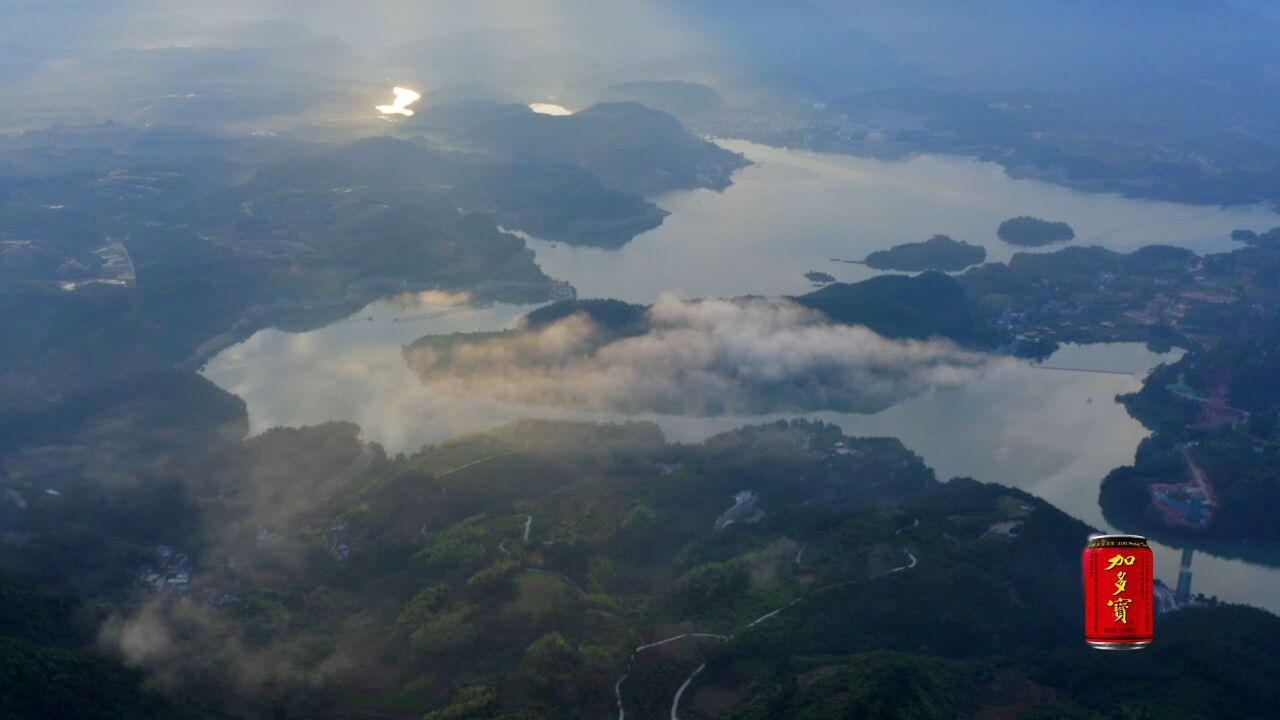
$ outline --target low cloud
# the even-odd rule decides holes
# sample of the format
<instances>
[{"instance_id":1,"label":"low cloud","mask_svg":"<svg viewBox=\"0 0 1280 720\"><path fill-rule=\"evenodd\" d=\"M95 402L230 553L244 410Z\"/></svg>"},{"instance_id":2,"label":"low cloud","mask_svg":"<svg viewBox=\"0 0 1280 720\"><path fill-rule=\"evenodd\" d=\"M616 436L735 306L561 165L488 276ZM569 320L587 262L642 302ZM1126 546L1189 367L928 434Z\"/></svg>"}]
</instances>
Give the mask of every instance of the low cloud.
<instances>
[{"instance_id":1,"label":"low cloud","mask_svg":"<svg viewBox=\"0 0 1280 720\"><path fill-rule=\"evenodd\" d=\"M649 329L641 335L619 338L582 313L544 327L477 339L453 338L405 350L409 365L431 389L444 394L582 410L705 416L817 411L873 412L928 389L963 385L976 379L995 361L988 355L964 350L947 341L903 341L887 339L864 327L835 324L818 313L785 299L688 301L667 295L648 310Z\"/></svg>"},{"instance_id":2,"label":"low cloud","mask_svg":"<svg viewBox=\"0 0 1280 720\"><path fill-rule=\"evenodd\" d=\"M158 665L175 661L178 650L168 622L164 615L164 606L157 602L150 602L129 618L116 615L109 617L100 630L99 639L102 644L117 651L131 665Z\"/></svg>"},{"instance_id":3,"label":"low cloud","mask_svg":"<svg viewBox=\"0 0 1280 720\"><path fill-rule=\"evenodd\" d=\"M217 693L276 697L298 706L301 696L321 690L355 668L352 653L358 652L358 644L345 621L339 621L333 629L336 639L332 646L312 647L281 632L277 638L264 630L261 613L234 615L216 611L187 599L172 601L156 597L129 615L112 615L99 630L99 646L118 654L126 663L146 670L151 681L161 687L170 688L200 685Z\"/></svg>"},{"instance_id":4,"label":"low cloud","mask_svg":"<svg viewBox=\"0 0 1280 720\"><path fill-rule=\"evenodd\" d=\"M266 698L322 690L351 667L364 639L343 624L360 620L329 604L325 593L309 593L304 601L294 588L324 586L334 565L334 547L346 536L333 533L335 498L357 474L383 458L377 447L360 443L354 424L329 423L300 429L280 428L224 448L205 471L194 470L185 478L199 509L200 543L173 547L192 558L190 568L154 570L167 576L189 571L190 582L184 592L155 591L138 605L110 616L99 631L99 645L149 674L161 686L182 687L219 684L219 692ZM313 613L329 613L324 626L333 632L332 642L315 642Z\"/></svg>"},{"instance_id":5,"label":"low cloud","mask_svg":"<svg viewBox=\"0 0 1280 720\"><path fill-rule=\"evenodd\" d=\"M402 309L423 309L464 307L470 305L474 299L471 293L466 291L456 292L437 290L426 290L417 292L403 292L394 296L393 301Z\"/></svg>"}]
</instances>

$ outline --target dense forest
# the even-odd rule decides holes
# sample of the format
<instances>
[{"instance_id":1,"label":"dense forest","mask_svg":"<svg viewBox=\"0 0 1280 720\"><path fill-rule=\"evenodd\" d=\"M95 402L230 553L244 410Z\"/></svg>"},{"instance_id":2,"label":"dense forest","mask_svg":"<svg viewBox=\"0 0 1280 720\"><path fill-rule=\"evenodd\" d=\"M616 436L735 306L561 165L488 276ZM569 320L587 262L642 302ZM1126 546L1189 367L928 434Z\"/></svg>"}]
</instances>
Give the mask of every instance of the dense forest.
<instances>
[{"instance_id":1,"label":"dense forest","mask_svg":"<svg viewBox=\"0 0 1280 720\"><path fill-rule=\"evenodd\" d=\"M23 720L41 718L83 718L87 720L156 720L196 716L146 686L144 671L126 667L114 657L86 647L91 640L91 625L85 617L86 609L19 583L0 572L0 716Z\"/></svg>"},{"instance_id":2,"label":"dense forest","mask_svg":"<svg viewBox=\"0 0 1280 720\"><path fill-rule=\"evenodd\" d=\"M22 551L5 555L14 570L46 584L75 570L11 563L15 557L67 557L83 552L58 540L74 527L112 537L122 553L97 560L115 569L113 582L68 589L95 602L92 614L10 583L3 621L14 673L30 672L33 658L111 694L118 716L69 707L71 717L360 717L585 717L665 714L689 674L703 666L679 704L685 717L886 716L908 707L921 718L971 716L1125 718L1146 714L1209 719L1227 702L1236 718L1264 717L1276 699L1261 678L1280 670L1277 618L1262 611L1218 605L1161 616L1158 634L1173 639L1137 659L1142 670L1107 671L1080 643L1078 552L1088 528L1022 491L960 479L943 483L896 439L846 437L834 426L804 420L747 427L692 445L671 444L650 424L599 425L525 421L393 458L358 442L350 425L272 431L248 441L225 437L173 450L180 457L220 456L215 464L174 462L178 485L145 478L115 493L97 517L76 508L91 497L71 488L59 498L19 488L27 534ZM26 683L30 695L6 696L15 717L27 717L49 685ZM94 626L100 643L135 666L130 671L90 650ZM84 422L61 422L41 442L83 433ZM1173 695L1153 691L1187 676L1200 682ZM126 412L127 402L103 398L99 417ZM187 393L193 415L222 401ZM155 572L191 576L156 588L146 576ZM138 685L144 675L166 688L163 701ZM170 497L177 505L137 504L148 497ZM625 317L627 306L587 306ZM127 519L148 534L128 535L120 523ZM168 524L182 506L188 520ZM1246 674L1211 669L1248 666Z\"/></svg>"}]
</instances>

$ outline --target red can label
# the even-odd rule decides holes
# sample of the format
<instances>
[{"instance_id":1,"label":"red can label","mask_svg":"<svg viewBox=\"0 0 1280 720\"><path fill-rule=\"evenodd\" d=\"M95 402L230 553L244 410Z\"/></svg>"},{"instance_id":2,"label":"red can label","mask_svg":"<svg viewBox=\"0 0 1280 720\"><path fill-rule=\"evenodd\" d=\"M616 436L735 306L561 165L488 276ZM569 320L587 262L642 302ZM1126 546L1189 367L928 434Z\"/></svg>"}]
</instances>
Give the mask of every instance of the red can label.
<instances>
[{"instance_id":1,"label":"red can label","mask_svg":"<svg viewBox=\"0 0 1280 720\"><path fill-rule=\"evenodd\" d=\"M1145 538L1131 535L1104 535L1091 538L1083 553L1083 566L1086 642L1095 647L1121 649L1144 647L1151 642L1153 634L1153 556Z\"/></svg>"}]
</instances>

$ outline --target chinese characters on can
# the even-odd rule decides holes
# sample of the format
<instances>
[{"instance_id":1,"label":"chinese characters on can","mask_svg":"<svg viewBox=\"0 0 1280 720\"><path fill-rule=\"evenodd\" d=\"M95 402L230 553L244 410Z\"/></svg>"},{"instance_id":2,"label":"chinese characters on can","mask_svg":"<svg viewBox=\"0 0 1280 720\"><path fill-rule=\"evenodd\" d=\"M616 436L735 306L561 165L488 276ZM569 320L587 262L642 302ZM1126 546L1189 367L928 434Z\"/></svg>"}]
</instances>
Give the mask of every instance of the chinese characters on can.
<instances>
[{"instance_id":1,"label":"chinese characters on can","mask_svg":"<svg viewBox=\"0 0 1280 720\"><path fill-rule=\"evenodd\" d=\"M1144 647L1151 642L1153 619L1153 568L1152 555L1144 537L1128 535L1103 535L1092 537L1084 550L1082 563L1084 586L1086 643L1099 649L1134 649Z\"/></svg>"}]
</instances>

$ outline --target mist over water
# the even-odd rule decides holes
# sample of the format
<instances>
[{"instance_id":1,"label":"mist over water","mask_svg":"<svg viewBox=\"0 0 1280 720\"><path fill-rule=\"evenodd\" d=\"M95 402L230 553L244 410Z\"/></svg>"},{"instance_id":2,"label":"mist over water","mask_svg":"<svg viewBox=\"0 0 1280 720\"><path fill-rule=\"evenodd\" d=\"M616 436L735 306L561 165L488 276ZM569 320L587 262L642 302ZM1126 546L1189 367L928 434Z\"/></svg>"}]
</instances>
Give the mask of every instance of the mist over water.
<instances>
[{"instance_id":1,"label":"mist over water","mask_svg":"<svg viewBox=\"0 0 1280 720\"><path fill-rule=\"evenodd\" d=\"M1065 347L1045 362L1045 366L1126 371L1132 376L1042 369L1025 362L1003 363L965 386L927 391L872 415L828 412L705 417L579 411L509 403L481 397L464 398L433 390L408 369L400 348L422 335L510 328L530 306L503 306L446 310L426 319L389 301L370 305L350 319L313 332L297 334L268 329L218 355L204 370L207 377L247 401L253 434L277 426L303 426L340 418L360 424L365 439L382 443L390 453L417 451L421 446L528 417L601 422L644 419L658 423L670 441L697 443L712 435L745 425L802 416L834 423L850 435L898 437L937 471L940 480L961 475L1026 489L1095 527L1114 530L1103 519L1097 503L1099 482L1112 468L1131 463L1138 443L1149 433L1113 398L1139 389L1144 373L1161 362L1172 362L1178 354L1157 355L1134 343ZM1196 591L1280 610L1280 570L1201 553L1195 559ZM1154 543L1158 577L1172 587L1177 577L1179 550Z\"/></svg>"},{"instance_id":2,"label":"mist over water","mask_svg":"<svg viewBox=\"0 0 1280 720\"><path fill-rule=\"evenodd\" d=\"M1109 529L1098 508L1098 484L1111 469L1131 463L1139 441L1149 433L1113 399L1138 389L1147 370L1178 355L1157 355L1136 344L1066 346L1046 362L1046 366L1123 371L1122 375L1047 370L1022 362L1005 362L954 387L929 389L874 414L820 412L711 417L616 413L535 406L434 390L410 370L401 348L423 335L508 329L533 306L459 307L454 297L425 297L415 302L380 301L329 327L300 335L267 329L216 356L204 370L205 376L247 401L252 432L343 419L360 424L366 437L397 453L526 417L607 422L643 418L657 422L671 441L694 442L743 425L803 415L835 423L851 435L899 437L944 478L962 476L1024 488L1094 526ZM546 272L573 283L584 297L611 297L649 304L669 290L691 297L798 294L811 288L802 273L815 268L852 282L877 273L864 266L830 262L831 257L861 259L867 252L941 233L988 248L988 261L1005 260L1018 250L995 238L995 227L1006 218L1024 213L1065 220L1077 230L1076 245L1098 244L1125 252L1156 241L1210 253L1231 248L1230 229L1280 225L1280 216L1262 207L1217 208L1133 200L1116 195L1083 193L1040 182L1007 178L997 166L957 157L927 156L892 162L774 149L746 142L721 141L758 163L736 174L734 185L720 193L702 190L664 195L658 203L672 212L662 226L616 251L573 248L547 240L529 240ZM1280 610L1280 570L1201 554L1195 560L1195 591ZM1157 576L1172 586L1177 576L1178 550L1157 546Z\"/></svg>"},{"instance_id":3,"label":"mist over water","mask_svg":"<svg viewBox=\"0 0 1280 720\"><path fill-rule=\"evenodd\" d=\"M801 0L484 0L221 0L0 0L0 671L34 669L0 691L0 717L620 717L814 716L852 698L925 714L1272 718L1280 632L1279 450L1272 376L1280 373L1280 11L1275 0ZM1101 656L1080 645L1078 550L1087 530L1133 531L1160 512L1149 531L1196 547L1153 542L1155 579L1179 590L1146 653ZM934 275L814 290L882 275L865 258L895 247L878 266L919 267L1064 252L956 281ZM1006 353L1048 338L1149 340L1063 346L1039 364ZM1073 227L1071 242L1024 248L998 239L997 228L1015 217L1028 244ZM1133 660L1138 672L1099 673L1100 664ZM1117 575L1117 622L1131 598ZM1011 487L1045 500L1028 509Z\"/></svg>"}]
</instances>

